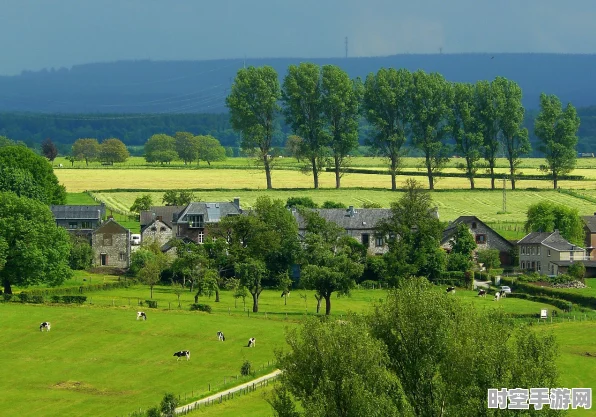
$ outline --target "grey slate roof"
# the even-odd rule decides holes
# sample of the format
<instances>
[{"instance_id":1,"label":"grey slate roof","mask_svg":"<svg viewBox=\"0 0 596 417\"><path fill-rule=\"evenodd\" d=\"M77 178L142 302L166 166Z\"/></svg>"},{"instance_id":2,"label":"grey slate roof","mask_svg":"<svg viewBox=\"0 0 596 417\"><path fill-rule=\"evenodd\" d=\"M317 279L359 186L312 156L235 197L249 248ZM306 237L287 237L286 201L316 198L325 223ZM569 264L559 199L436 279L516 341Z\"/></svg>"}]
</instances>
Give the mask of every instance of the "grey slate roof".
<instances>
[{"instance_id":1,"label":"grey slate roof","mask_svg":"<svg viewBox=\"0 0 596 417\"><path fill-rule=\"evenodd\" d=\"M186 206L153 206L147 211L141 211L140 216L140 223L141 229L143 229L154 221L158 216L162 216L162 222L169 226L171 229L173 226L173 220L174 214L178 213L183 210Z\"/></svg>"},{"instance_id":2,"label":"grey slate roof","mask_svg":"<svg viewBox=\"0 0 596 417\"><path fill-rule=\"evenodd\" d=\"M56 220L93 220L95 219L100 220L105 214L105 205L51 205L50 208Z\"/></svg>"},{"instance_id":3,"label":"grey slate roof","mask_svg":"<svg viewBox=\"0 0 596 417\"><path fill-rule=\"evenodd\" d=\"M203 221L206 223L216 223L222 218L231 215L238 215L242 214L242 210L233 202L192 202L183 210L179 213L174 223L188 223L188 215L203 215Z\"/></svg>"},{"instance_id":4,"label":"grey slate roof","mask_svg":"<svg viewBox=\"0 0 596 417\"><path fill-rule=\"evenodd\" d=\"M459 224L462 223L470 225L474 222L481 225L490 231L504 243L508 246L513 247L514 245L513 243L502 237L499 233L495 231L475 216L460 216L452 222L444 229L441 241L442 245L448 242L452 237L455 233Z\"/></svg>"},{"instance_id":5,"label":"grey slate roof","mask_svg":"<svg viewBox=\"0 0 596 417\"><path fill-rule=\"evenodd\" d=\"M596 215L592 216L582 216L582 219L586 226L590 232L591 233L596 233Z\"/></svg>"},{"instance_id":6,"label":"grey slate roof","mask_svg":"<svg viewBox=\"0 0 596 417\"><path fill-rule=\"evenodd\" d=\"M127 229L121 225L113 219L109 219L105 222L103 224L93 231L93 234L102 233L123 234L121 233L127 234L131 232Z\"/></svg>"},{"instance_id":7,"label":"grey slate roof","mask_svg":"<svg viewBox=\"0 0 596 417\"><path fill-rule=\"evenodd\" d=\"M353 209L353 214L350 216L350 209L312 209L316 212L324 219L335 223L344 229L349 230L367 230L374 229L381 220L389 218L391 214L391 209ZM304 219L298 211L291 210L297 222L300 230L304 230L306 227Z\"/></svg>"},{"instance_id":8,"label":"grey slate roof","mask_svg":"<svg viewBox=\"0 0 596 417\"><path fill-rule=\"evenodd\" d=\"M596 267L596 261L592 260L576 260L574 261L551 261L551 263L555 264L558 266L569 266L574 263L581 263L587 268L592 268Z\"/></svg>"},{"instance_id":9,"label":"grey slate roof","mask_svg":"<svg viewBox=\"0 0 596 417\"><path fill-rule=\"evenodd\" d=\"M530 233L520 240L517 244L542 244L558 251L583 251L583 248L572 244L560 235L559 231L555 230L554 232L534 232Z\"/></svg>"}]
</instances>

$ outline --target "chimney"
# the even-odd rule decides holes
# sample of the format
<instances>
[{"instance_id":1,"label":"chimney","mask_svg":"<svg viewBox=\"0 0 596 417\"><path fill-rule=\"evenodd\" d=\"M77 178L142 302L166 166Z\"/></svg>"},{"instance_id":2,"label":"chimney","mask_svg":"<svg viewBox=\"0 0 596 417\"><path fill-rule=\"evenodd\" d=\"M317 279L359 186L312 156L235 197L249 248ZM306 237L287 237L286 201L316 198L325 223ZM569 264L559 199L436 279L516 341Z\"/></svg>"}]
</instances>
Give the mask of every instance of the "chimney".
<instances>
[{"instance_id":1,"label":"chimney","mask_svg":"<svg viewBox=\"0 0 596 417\"><path fill-rule=\"evenodd\" d=\"M348 211L349 217L353 217L355 213L354 206L350 205L348 209Z\"/></svg>"},{"instance_id":2,"label":"chimney","mask_svg":"<svg viewBox=\"0 0 596 417\"><path fill-rule=\"evenodd\" d=\"M153 212L152 215L152 220L154 221L156 218L156 213Z\"/></svg>"},{"instance_id":3,"label":"chimney","mask_svg":"<svg viewBox=\"0 0 596 417\"><path fill-rule=\"evenodd\" d=\"M239 209L240 209L240 198L236 197L233 200L234 205Z\"/></svg>"},{"instance_id":4,"label":"chimney","mask_svg":"<svg viewBox=\"0 0 596 417\"><path fill-rule=\"evenodd\" d=\"M160 215L158 216L156 216L156 220L161 221L162 221L162 216Z\"/></svg>"}]
</instances>

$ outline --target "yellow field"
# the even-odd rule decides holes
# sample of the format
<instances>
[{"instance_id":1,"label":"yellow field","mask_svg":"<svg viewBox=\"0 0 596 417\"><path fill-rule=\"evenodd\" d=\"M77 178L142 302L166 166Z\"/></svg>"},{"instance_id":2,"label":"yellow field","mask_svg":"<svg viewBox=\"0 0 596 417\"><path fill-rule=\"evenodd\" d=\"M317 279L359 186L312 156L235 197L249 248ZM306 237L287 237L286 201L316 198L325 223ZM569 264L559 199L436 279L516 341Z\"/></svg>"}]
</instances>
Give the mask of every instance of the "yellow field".
<instances>
[{"instance_id":1,"label":"yellow field","mask_svg":"<svg viewBox=\"0 0 596 417\"><path fill-rule=\"evenodd\" d=\"M69 192L79 192L89 190L128 189L151 189L155 190L178 189L266 189L265 173L259 170L233 169L212 169L190 170L162 168L164 169L60 169L55 171L60 183L64 184ZM312 176L289 170L277 170L272 173L273 188L313 188ZM391 184L390 175L346 174L342 180L342 187L356 187L389 189ZM435 185L435 189L469 189L469 181L465 178L440 178ZM596 181L561 181L558 186L565 188L596 189ZM522 189L533 188L552 189L551 181L518 181L517 188ZM334 188L335 184L334 173L320 173L320 188ZM476 179L477 188L490 188L490 179ZM398 176L398 187L402 187L409 176ZM428 185L426 177L414 177L423 184ZM593 173L592 176L596 177L596 171L586 170ZM497 185L500 189L503 183L499 181Z\"/></svg>"}]
</instances>

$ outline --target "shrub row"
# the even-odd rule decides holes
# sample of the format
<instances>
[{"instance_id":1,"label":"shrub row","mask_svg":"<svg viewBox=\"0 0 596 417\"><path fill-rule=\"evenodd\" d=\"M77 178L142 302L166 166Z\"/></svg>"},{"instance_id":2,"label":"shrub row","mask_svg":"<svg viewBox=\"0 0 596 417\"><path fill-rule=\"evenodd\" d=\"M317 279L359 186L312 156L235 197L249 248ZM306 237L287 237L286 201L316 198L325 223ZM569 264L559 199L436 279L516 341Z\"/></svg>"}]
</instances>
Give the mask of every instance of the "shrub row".
<instances>
[{"instance_id":1,"label":"shrub row","mask_svg":"<svg viewBox=\"0 0 596 417\"><path fill-rule=\"evenodd\" d=\"M381 174L388 175L390 174L389 170L364 169L362 168L345 168L340 171L348 173L371 174ZM520 180L545 180L552 181L552 175L519 175L516 177ZM468 175L464 173L450 172L437 172L433 175L436 177L468 178ZM575 175L564 175L557 178L561 180L581 181L585 179L585 176ZM429 175L423 171L399 171L398 175L417 176L425 176ZM491 178L490 174L477 173L473 176L476 178ZM495 174L495 178L508 178L508 174ZM334 168L327 167L326 172L333 172Z\"/></svg>"},{"instance_id":2,"label":"shrub row","mask_svg":"<svg viewBox=\"0 0 596 417\"><path fill-rule=\"evenodd\" d=\"M145 300L145 302L149 308L157 308L157 301L155 300Z\"/></svg>"},{"instance_id":3,"label":"shrub row","mask_svg":"<svg viewBox=\"0 0 596 417\"><path fill-rule=\"evenodd\" d=\"M130 287L131 283L127 281L117 281L115 282L102 283L94 284L90 284L77 287L64 287L40 289L36 289L28 291L27 293L32 295L47 296L67 294L71 294L82 293L91 291L95 291L108 290L120 288L125 288Z\"/></svg>"},{"instance_id":4,"label":"shrub row","mask_svg":"<svg viewBox=\"0 0 596 417\"><path fill-rule=\"evenodd\" d=\"M54 303L61 303L71 304L75 303L77 304L81 304L85 302L87 298L86 296L72 295L65 295L61 296L57 295L52 295L50 300ZM45 300L44 301L44 296L37 294L31 294L27 292L22 292L17 295L20 302L24 303L43 304ZM12 294L3 294L4 301L10 301L14 298Z\"/></svg>"},{"instance_id":5,"label":"shrub row","mask_svg":"<svg viewBox=\"0 0 596 417\"><path fill-rule=\"evenodd\" d=\"M576 304L580 306L596 309L596 297L588 296L580 294L562 291L558 289L543 287L526 283L519 282L515 279L509 278L502 278L501 281L503 285L509 285L513 288L527 294L538 296L543 296L565 300Z\"/></svg>"},{"instance_id":6,"label":"shrub row","mask_svg":"<svg viewBox=\"0 0 596 417\"><path fill-rule=\"evenodd\" d=\"M212 311L212 309L210 305L205 304L201 304L193 303L192 305L191 303L190 310L193 311L201 311L209 313L213 312Z\"/></svg>"},{"instance_id":7,"label":"shrub row","mask_svg":"<svg viewBox=\"0 0 596 417\"><path fill-rule=\"evenodd\" d=\"M551 305L565 311L571 312L573 309L573 304L570 302L550 297L544 296L535 296L523 293L512 293L507 295L507 297L524 299L535 302L539 302Z\"/></svg>"}]
</instances>

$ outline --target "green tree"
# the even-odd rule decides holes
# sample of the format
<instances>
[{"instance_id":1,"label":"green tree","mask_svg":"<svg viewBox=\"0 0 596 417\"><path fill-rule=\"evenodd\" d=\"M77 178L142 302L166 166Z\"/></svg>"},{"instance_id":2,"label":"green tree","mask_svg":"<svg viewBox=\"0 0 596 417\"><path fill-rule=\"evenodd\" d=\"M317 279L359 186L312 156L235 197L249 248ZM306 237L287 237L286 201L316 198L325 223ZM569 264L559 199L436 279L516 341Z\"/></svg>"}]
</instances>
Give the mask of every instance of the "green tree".
<instances>
[{"instance_id":1,"label":"green tree","mask_svg":"<svg viewBox=\"0 0 596 417\"><path fill-rule=\"evenodd\" d=\"M264 261L248 258L247 257L244 261L240 262L235 265L235 272L240 281L241 286L246 288L253 298L253 312L258 312L258 304L260 295L264 289L263 285L263 281L267 274L267 270Z\"/></svg>"},{"instance_id":2,"label":"green tree","mask_svg":"<svg viewBox=\"0 0 596 417\"><path fill-rule=\"evenodd\" d=\"M166 393L163 398L160 404L160 408L162 417L175 417L176 415L175 409L178 405L178 401L175 395L171 393Z\"/></svg>"},{"instance_id":3,"label":"green tree","mask_svg":"<svg viewBox=\"0 0 596 417\"><path fill-rule=\"evenodd\" d=\"M499 91L495 82L483 81L476 82L476 107L475 118L477 119L483 138L483 144L482 153L484 158L488 165L488 170L491 177L491 188L495 190L495 171L498 154L500 149L499 132L499 110L501 107L502 95Z\"/></svg>"},{"instance_id":4,"label":"green tree","mask_svg":"<svg viewBox=\"0 0 596 417\"><path fill-rule=\"evenodd\" d=\"M285 146L289 155L294 157L300 162L303 156L301 155L302 143L302 137L295 135L289 135L286 141Z\"/></svg>"},{"instance_id":5,"label":"green tree","mask_svg":"<svg viewBox=\"0 0 596 417\"><path fill-rule=\"evenodd\" d=\"M176 140L171 136L164 134L153 134L147 141L144 146L145 158L147 162L158 162L162 164L169 163L177 158L179 156L176 152Z\"/></svg>"},{"instance_id":6,"label":"green tree","mask_svg":"<svg viewBox=\"0 0 596 417\"><path fill-rule=\"evenodd\" d=\"M30 172L24 169L10 167L0 166L0 192L12 192L21 197L25 197L37 200L44 203L48 203L48 196L46 192L42 187L38 185Z\"/></svg>"},{"instance_id":7,"label":"green tree","mask_svg":"<svg viewBox=\"0 0 596 417\"><path fill-rule=\"evenodd\" d=\"M323 113L327 123L327 127L330 140L329 145L334 163L336 182L336 188L340 188L340 182L342 174L341 169L345 166L348 156L358 145L358 125L362 92L362 85L360 80L352 81L344 70L334 65L324 65L322 69L322 101Z\"/></svg>"},{"instance_id":8,"label":"green tree","mask_svg":"<svg viewBox=\"0 0 596 417\"><path fill-rule=\"evenodd\" d=\"M465 223L461 223L457 225L455 233L453 237L450 242L451 246L452 253L456 253L461 254L471 259L474 251L477 247L474 237Z\"/></svg>"},{"instance_id":9,"label":"green tree","mask_svg":"<svg viewBox=\"0 0 596 417\"><path fill-rule=\"evenodd\" d=\"M19 171L13 171L12 188L10 191L14 191L25 196L29 195L33 197L39 195L39 189L42 189L46 197L39 200L51 204L65 204L66 198L66 192L64 186L60 185L51 165L45 158L38 155L26 147L22 146L6 146L0 148L0 166L7 170L20 170L28 172L31 176ZM7 181L0 179L0 183Z\"/></svg>"},{"instance_id":10,"label":"green tree","mask_svg":"<svg viewBox=\"0 0 596 417\"><path fill-rule=\"evenodd\" d=\"M293 207L314 208L318 208L318 205L313 201L311 197L289 197L286 202L286 207Z\"/></svg>"},{"instance_id":11,"label":"green tree","mask_svg":"<svg viewBox=\"0 0 596 417\"><path fill-rule=\"evenodd\" d=\"M400 166L401 157L405 154L402 148L410 131L410 125L412 117L412 111L411 94L413 86L412 74L403 68L399 70L382 68L375 74L369 74L364 84L363 102L362 104L365 117L372 126L374 133L369 143L376 153L388 159L391 172L392 190L396 190L396 176Z\"/></svg>"},{"instance_id":12,"label":"green tree","mask_svg":"<svg viewBox=\"0 0 596 417\"><path fill-rule=\"evenodd\" d=\"M210 135L205 136L198 136L197 140L198 144L197 160L202 160L207 162L209 166L211 162L216 161L224 161L226 158L225 150L218 140Z\"/></svg>"},{"instance_id":13,"label":"green tree","mask_svg":"<svg viewBox=\"0 0 596 417\"><path fill-rule=\"evenodd\" d=\"M93 161L99 158L100 152L100 146L97 139L87 138L82 138L75 141L72 147L72 154L79 160L85 160L87 167L90 161Z\"/></svg>"},{"instance_id":14,"label":"green tree","mask_svg":"<svg viewBox=\"0 0 596 417\"><path fill-rule=\"evenodd\" d=\"M569 275L578 280L583 281L586 273L586 269L585 265L581 262L574 262L568 267L568 271L567 271Z\"/></svg>"},{"instance_id":15,"label":"green tree","mask_svg":"<svg viewBox=\"0 0 596 417\"><path fill-rule=\"evenodd\" d=\"M264 66L259 68L251 67L239 70L234 81L230 95L226 99L226 104L230 111L230 122L234 130L242 134L241 147L245 152L256 153L256 159L263 164L266 176L267 190L272 188L271 176L272 162L270 156L273 150L275 135L277 128L276 118L280 111L279 101L281 94L279 80L276 72L272 67Z\"/></svg>"},{"instance_id":16,"label":"green tree","mask_svg":"<svg viewBox=\"0 0 596 417\"><path fill-rule=\"evenodd\" d=\"M182 284L185 288L188 281L190 284L190 290L192 293L194 287L200 280L202 271L207 263L207 256L203 245L198 245L193 242L186 243L181 240L175 241L176 249L176 258L172 261L171 270L175 277L182 280Z\"/></svg>"},{"instance_id":17,"label":"green tree","mask_svg":"<svg viewBox=\"0 0 596 417\"><path fill-rule=\"evenodd\" d=\"M91 267L93 262L94 253L92 248L87 238L78 236L71 235L71 241L69 261L69 265L71 269L76 270L85 270Z\"/></svg>"},{"instance_id":18,"label":"green tree","mask_svg":"<svg viewBox=\"0 0 596 417\"><path fill-rule=\"evenodd\" d=\"M492 269L498 268L501 266L500 255L499 250L495 249L484 249L477 251L477 262L482 263L486 270L490 273Z\"/></svg>"},{"instance_id":19,"label":"green tree","mask_svg":"<svg viewBox=\"0 0 596 417\"><path fill-rule=\"evenodd\" d=\"M291 417L312 416L326 417L395 416L411 416L402 400L403 393L398 380L389 370L389 356L383 343L369 336L370 330L362 320L352 317L347 321L321 321L313 318L307 319L300 329L292 329L286 336L289 352L277 352L278 365L284 371L280 376L280 384L274 390L273 396L269 401L277 416ZM297 409L294 402L299 403L301 411Z\"/></svg>"},{"instance_id":20,"label":"green tree","mask_svg":"<svg viewBox=\"0 0 596 417\"><path fill-rule=\"evenodd\" d=\"M198 159L198 152L199 148L198 141L198 137L189 132L176 132L175 137L175 149L177 153L179 158L186 164L190 164L194 161Z\"/></svg>"},{"instance_id":21,"label":"green tree","mask_svg":"<svg viewBox=\"0 0 596 417\"><path fill-rule=\"evenodd\" d=\"M345 231L334 223L326 221L313 211L302 210L301 214L305 220L306 232L303 241L304 248L301 265L301 273L300 284L305 288L317 291L318 295L324 298L326 302L326 316L331 313L331 295L335 292L347 296L355 285L355 280L363 274L366 249L352 238L346 235Z\"/></svg>"},{"instance_id":22,"label":"green tree","mask_svg":"<svg viewBox=\"0 0 596 417\"><path fill-rule=\"evenodd\" d=\"M524 120L524 108L522 102L522 91L518 84L502 77L497 77L493 82L496 86L497 90L502 94L502 100L499 101L499 113L498 124L506 157L509 163L509 170L512 189L515 189L516 176L518 172L518 167L521 162L521 156L530 152L531 147L527 128L522 127Z\"/></svg>"},{"instance_id":23,"label":"green tree","mask_svg":"<svg viewBox=\"0 0 596 417\"><path fill-rule=\"evenodd\" d=\"M456 145L456 149L465 158L465 163L459 163L458 168L465 172L470 182L471 189L475 188L474 178L479 168L479 164L483 143L482 133L479 129L479 124L475 117L476 112L475 89L475 85L464 83L456 83L453 85L454 95L452 117L452 132Z\"/></svg>"},{"instance_id":24,"label":"green tree","mask_svg":"<svg viewBox=\"0 0 596 417\"><path fill-rule=\"evenodd\" d=\"M118 139L114 138L110 138L105 140L100 144L100 148L99 159L104 162L110 164L122 162L126 161L130 155L126 147L123 142Z\"/></svg>"},{"instance_id":25,"label":"green tree","mask_svg":"<svg viewBox=\"0 0 596 417\"><path fill-rule=\"evenodd\" d=\"M151 298L153 298L153 288L160 281L162 272L168 267L168 259L166 255L162 253L159 246L156 242L152 242L151 244L139 249L134 254L142 253L136 256L140 259L143 257L143 265L138 270L137 275L143 283L150 286Z\"/></svg>"},{"instance_id":26,"label":"green tree","mask_svg":"<svg viewBox=\"0 0 596 417\"><path fill-rule=\"evenodd\" d=\"M0 192L0 238L7 242L8 248L5 252L6 264L0 272L0 277L5 293L11 294L13 285L23 286L36 285L44 283L53 286L59 285L71 276L72 272L68 265L70 249L70 239L65 229L56 226L54 218L48 206L40 202L10 193Z\"/></svg>"},{"instance_id":27,"label":"green tree","mask_svg":"<svg viewBox=\"0 0 596 417\"><path fill-rule=\"evenodd\" d=\"M426 276L432 279L438 278L444 269L445 263L445 253L439 246L442 236L443 226L436 215L430 194L416 180L408 179L406 183L406 190L404 194L398 201L391 204L391 213L389 218L379 223L378 230L380 235L388 237L388 252L384 255L387 262L387 271L391 274L389 278L395 281L402 277L419 276Z\"/></svg>"},{"instance_id":28,"label":"green tree","mask_svg":"<svg viewBox=\"0 0 596 417\"><path fill-rule=\"evenodd\" d=\"M556 204L549 201L543 201L529 206L527 212L527 219L525 225L526 231L531 232L551 232L557 229L564 238L577 245L582 245L584 237L583 223L579 215L578 209L559 204Z\"/></svg>"},{"instance_id":29,"label":"green tree","mask_svg":"<svg viewBox=\"0 0 596 417\"><path fill-rule=\"evenodd\" d=\"M334 208L347 208L347 207L344 203L331 201L326 201L322 204L321 208L327 209Z\"/></svg>"},{"instance_id":30,"label":"green tree","mask_svg":"<svg viewBox=\"0 0 596 417\"><path fill-rule=\"evenodd\" d=\"M448 155L448 146L443 142L450 130L449 122L453 97L453 91L450 84L438 73L425 74L421 69L412 74L413 89L411 94L412 104L412 140L415 147L422 151L424 158L424 166L426 167L429 184L429 189L434 190L435 174L439 172L449 160Z\"/></svg>"},{"instance_id":31,"label":"green tree","mask_svg":"<svg viewBox=\"0 0 596 417\"><path fill-rule=\"evenodd\" d=\"M302 63L297 66L291 64L288 69L288 73L284 79L282 89L282 99L284 103L284 113L287 124L292 128L293 132L302 138L300 153L308 162L307 168L312 172L315 190L319 188L319 174L325 164L325 151L329 143L329 135L325 128L323 89L320 67L312 63Z\"/></svg>"},{"instance_id":32,"label":"green tree","mask_svg":"<svg viewBox=\"0 0 596 417\"><path fill-rule=\"evenodd\" d=\"M415 416L499 416L508 410L498 410L493 414L487 407L487 392L488 388L513 386L546 387L557 386L556 358L557 354L555 336L529 330L526 326L517 326L503 313L479 310L470 305L437 291L424 279L412 279L402 281L399 289L390 293L387 300L369 317L371 336L380 340L385 344L389 357L388 368L400 382L407 401L412 408ZM510 410L510 416L519 410Z\"/></svg>"},{"instance_id":33,"label":"green tree","mask_svg":"<svg viewBox=\"0 0 596 417\"><path fill-rule=\"evenodd\" d=\"M554 189L557 189L558 178L562 175L566 175L574 169L577 157L576 147L578 139L577 132L579 128L580 120L574 107L569 103L563 111L560 100L554 95L547 95L543 93L540 97L540 112L535 121L534 131L536 136L540 139L541 143L539 150L545 154L546 164L539 168L544 172L552 174Z\"/></svg>"},{"instance_id":34,"label":"green tree","mask_svg":"<svg viewBox=\"0 0 596 417\"><path fill-rule=\"evenodd\" d=\"M46 138L41 144L41 146L42 154L51 162L53 162L55 158L56 158L58 154L58 150L56 146L52 141L50 138Z\"/></svg>"},{"instance_id":35,"label":"green tree","mask_svg":"<svg viewBox=\"0 0 596 417\"><path fill-rule=\"evenodd\" d=\"M8 253L8 244L6 240L2 237L0 235L0 273L6 264Z\"/></svg>"},{"instance_id":36,"label":"green tree","mask_svg":"<svg viewBox=\"0 0 596 417\"><path fill-rule=\"evenodd\" d=\"M150 194L144 194L146 195L139 196L136 198L133 204L130 208L130 211L136 213L140 213L141 211L145 211L150 210L150 208L153 204L152 198Z\"/></svg>"},{"instance_id":37,"label":"green tree","mask_svg":"<svg viewBox=\"0 0 596 417\"><path fill-rule=\"evenodd\" d=\"M196 202L201 200L193 195L195 194L191 191L185 190L167 190L164 194L162 198L162 202L167 206L185 206L192 202Z\"/></svg>"}]
</instances>

